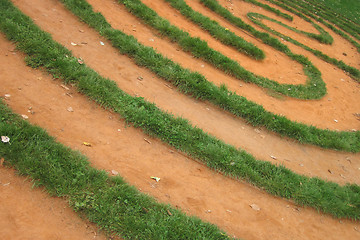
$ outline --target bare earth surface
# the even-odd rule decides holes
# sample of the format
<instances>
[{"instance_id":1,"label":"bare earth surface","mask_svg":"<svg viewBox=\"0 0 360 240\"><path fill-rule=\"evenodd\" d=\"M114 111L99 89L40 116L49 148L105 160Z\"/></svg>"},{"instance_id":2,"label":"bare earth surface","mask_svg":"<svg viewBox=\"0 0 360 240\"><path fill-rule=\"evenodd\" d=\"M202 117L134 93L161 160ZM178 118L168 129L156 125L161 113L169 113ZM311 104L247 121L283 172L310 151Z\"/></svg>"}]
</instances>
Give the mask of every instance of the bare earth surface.
<instances>
[{"instance_id":1,"label":"bare earth surface","mask_svg":"<svg viewBox=\"0 0 360 240\"><path fill-rule=\"evenodd\" d=\"M217 225L230 235L245 239L360 239L359 223L345 220L336 220L310 209L298 207L288 201L271 196L246 183L230 179L212 171L155 139L151 139L138 130L126 125L118 116L102 109L79 94L70 86L66 89L43 72L25 66L23 54L15 51L13 45L0 34L0 71L1 75L0 96L11 95L7 102L16 113L29 115L29 121L44 128L60 142L87 155L93 167L109 171L116 170L130 183L140 190L153 196L161 202L165 202ZM360 184L360 154L343 153L300 144L277 136L263 129L257 129L213 106L190 98L171 88L149 71L135 65L133 61L121 55L106 41L71 14L56 0L13 0L15 4L44 30L52 34L54 39L73 51L74 56L83 58L86 64L104 76L115 80L120 88L133 95L138 94L163 109L188 119L193 124L228 143L246 150L260 160L270 161L276 164L282 164L296 172L310 176L318 176L341 184L350 183ZM269 111L282 114L291 119L324 128L344 130L360 129L360 123L352 113L360 112L360 85L338 69L316 58L306 51L289 44L291 49L308 57L321 70L329 94L319 101L303 101L287 98L281 100L269 96L257 86L233 79L212 67L179 50L177 45L158 37L156 32L140 22L123 7L109 0L89 0L95 10L101 12L114 27L134 36L145 45L152 46L166 56L186 67L198 71L206 76L208 80L218 84L224 82L239 94L262 105ZM12 182L7 186L0 185L0 229L6 229L5 236L17 236L21 239L92 239L96 230L87 228L85 223L66 207L65 201L52 198L38 190L30 190L30 185L23 184L22 179L15 177L12 170L0 169L0 180L2 184ZM184 18L163 1L147 1L143 1L169 21L196 36L208 41L211 47L237 60L247 69L280 82L289 83L289 79L295 79L293 83L300 84L306 81L300 65L233 27L210 12L196 1L186 1L193 7L263 49L268 57L262 62L257 62L216 41L208 34ZM350 44L326 28L334 38L334 47L326 46L291 32L292 37L356 67L360 57ZM248 11L255 11L279 19L269 13L251 5L234 1L232 7L237 15L243 17ZM314 31L311 25L295 17L294 23L288 23L307 31ZM43 222L45 216L54 218L48 222L55 223L44 228L44 224L28 223L28 219L38 219ZM52 212L33 211L40 207L40 203L47 203ZM256 203L262 210L256 211L248 206ZM162 179L159 183L154 182L149 176L157 176ZM92 143L92 148L81 145L84 141ZM286 29L274 26L278 30L286 34ZM342 55L342 51L349 53L347 59ZM20 200L27 203L20 208ZM70 106L75 112L66 111ZM13 227L15 222L19 224L19 228ZM105 46L99 45L100 40L104 42ZM278 160L273 160L270 156L276 156ZM63 231L68 235L57 235ZM143 81L138 80L139 75L143 77ZM27 112L30 107L34 114ZM72 47L71 42L79 43ZM225 5L228 1L219 1Z\"/></svg>"}]
</instances>

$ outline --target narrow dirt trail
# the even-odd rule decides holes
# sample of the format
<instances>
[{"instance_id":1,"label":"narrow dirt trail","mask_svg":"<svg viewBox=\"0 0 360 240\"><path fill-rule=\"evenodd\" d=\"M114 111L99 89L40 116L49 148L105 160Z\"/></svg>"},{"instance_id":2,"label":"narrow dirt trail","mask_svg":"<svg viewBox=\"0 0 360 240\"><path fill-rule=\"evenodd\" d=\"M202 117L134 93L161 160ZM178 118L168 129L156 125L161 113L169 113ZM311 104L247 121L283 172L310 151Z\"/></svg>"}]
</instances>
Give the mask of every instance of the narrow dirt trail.
<instances>
[{"instance_id":1,"label":"narrow dirt trail","mask_svg":"<svg viewBox=\"0 0 360 240\"><path fill-rule=\"evenodd\" d=\"M312 239L358 239L360 235L355 229L360 228L359 223L346 220L336 220L328 216L324 216L311 209L298 207L288 201L271 196L243 182L230 179L219 174L177 152L155 139L150 139L139 130L129 126L116 115L104 110L78 93L70 85L68 90L62 87L60 82L41 72L25 66L23 54L11 52L15 47L0 36L0 70L3 74L0 95L11 94L10 99L6 100L10 107L18 114L27 114L30 122L44 128L60 142L83 153L88 156L92 166L109 171L116 170L131 184L135 186L141 191L155 197L161 202L165 202L180 208L190 215L195 215L220 227L230 234L243 239ZM254 203L262 209L257 212L248 206ZM156 176L161 178L160 182L153 181L149 176ZM92 148L81 145L84 141L92 143ZM74 112L67 111L68 107L72 107ZM30 106L34 114L27 112ZM146 142L143 138L147 138L151 143Z\"/></svg>"},{"instance_id":2,"label":"narrow dirt trail","mask_svg":"<svg viewBox=\"0 0 360 240\"><path fill-rule=\"evenodd\" d=\"M309 52L292 44L286 44L294 53L301 54L309 58L316 67L321 71L323 79L327 85L327 90L328 94L320 100L304 101L291 98L287 98L284 100L275 99L263 93L259 90L250 85L246 84L240 87L227 79L225 81L229 88L248 99L260 104L266 109L275 113L284 115L290 119L323 128L343 130L360 129L360 122L353 114L359 112L358 102L360 102L360 84L348 76L341 70L332 65L321 60ZM223 26L228 28L235 33L238 29L219 16L215 14L206 8L198 1L186 1L193 9L218 22ZM341 53L334 56L338 59L347 62L341 52L344 46L348 54L357 50L350 50L353 46L349 43L330 30L323 26L333 37L335 42L341 42L338 48ZM248 11L243 10L248 6L252 6L242 1L238 3L238 7L233 10L235 16L240 16L244 21L246 18L244 14L250 11L255 11L253 7L249 7ZM356 56L353 64L359 68L360 56L357 52ZM265 15L269 15L268 12L256 7L256 11ZM220 1L223 6L231 6L229 2L224 1ZM332 48L329 49L323 52L331 56ZM303 21L302 26L306 26L310 24ZM209 80L214 81L210 76ZM281 20L280 18L273 17L276 19ZM334 122L335 118L339 122ZM305 28L301 30L309 30Z\"/></svg>"},{"instance_id":3,"label":"narrow dirt trail","mask_svg":"<svg viewBox=\"0 0 360 240\"><path fill-rule=\"evenodd\" d=\"M166 82L158 78L147 70L136 66L130 59L117 53L116 49L112 48L110 43L99 37L97 33L80 22L58 2L34 0L34 4L27 5L26 1L16 1L17 5L27 14L31 16L42 29L51 33L54 39L72 50L77 57L82 57L89 66L104 76L116 81L120 88L131 94L138 94L151 102L155 102L160 108L187 119L205 131L234 146L246 150L258 159L269 161L275 164L282 164L298 173L310 176L316 176L343 184L348 182L360 184L359 168L360 164L360 153L354 154L325 150L312 146L299 144L293 141L278 137L276 134L249 126L242 120L231 115L206 103L196 101L166 86ZM88 42L81 46L72 46L71 42L79 43ZM105 46L100 46L99 41L105 41ZM143 80L139 81L137 76L142 76ZM276 156L277 160L272 159L271 156Z\"/></svg>"},{"instance_id":4,"label":"narrow dirt trail","mask_svg":"<svg viewBox=\"0 0 360 240\"><path fill-rule=\"evenodd\" d=\"M34 239L39 240L67 240L71 239L82 240L94 239L99 240L103 240L108 239L101 233L99 233L95 225L81 219L68 205L65 201L59 198L51 197L41 189L33 189L31 182L22 177L16 176L15 170L6 168L0 166L0 239L23 240L30 240Z\"/></svg>"}]
</instances>

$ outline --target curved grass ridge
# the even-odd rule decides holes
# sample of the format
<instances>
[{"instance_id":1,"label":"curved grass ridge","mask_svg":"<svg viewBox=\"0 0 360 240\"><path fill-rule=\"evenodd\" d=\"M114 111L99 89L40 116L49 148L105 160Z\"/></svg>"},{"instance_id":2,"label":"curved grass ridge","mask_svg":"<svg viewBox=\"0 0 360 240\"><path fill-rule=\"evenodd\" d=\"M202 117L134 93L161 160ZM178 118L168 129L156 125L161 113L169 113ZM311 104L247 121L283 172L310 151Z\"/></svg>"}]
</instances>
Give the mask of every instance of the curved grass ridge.
<instances>
[{"instance_id":1,"label":"curved grass ridge","mask_svg":"<svg viewBox=\"0 0 360 240\"><path fill-rule=\"evenodd\" d=\"M265 0L271 3L275 4L282 8L295 14L304 19L310 19L303 14L295 10L296 9L297 9L302 12L306 12L306 14L313 18L317 21L323 24L339 35L343 37L357 48L358 52L360 52L360 45L357 41L353 40L350 36L343 31L337 28L320 18L312 14L308 11L305 9L294 6L295 9L292 8L285 4L290 4L288 5L293 6L294 5L290 2L285 2L283 3L278 1L272 0Z\"/></svg>"},{"instance_id":2,"label":"curved grass ridge","mask_svg":"<svg viewBox=\"0 0 360 240\"><path fill-rule=\"evenodd\" d=\"M269 11L274 13L278 16L288 20L291 21L293 21L293 17L274 8L266 4L264 4L255 0L242 0L249 3L251 3Z\"/></svg>"},{"instance_id":3,"label":"curved grass ridge","mask_svg":"<svg viewBox=\"0 0 360 240\"><path fill-rule=\"evenodd\" d=\"M247 15L251 21L258 25L260 27L267 31L272 33L277 36L283 38L283 39L303 48L304 49L312 53L316 56L325 61L336 66L345 71L349 73L352 78L358 81L360 81L360 71L357 69L344 63L343 61L332 58L325 54L320 51L311 48L289 37L278 32L267 26L257 19L266 19L271 21L274 20L264 15L257 13L248 13Z\"/></svg>"},{"instance_id":4,"label":"curved grass ridge","mask_svg":"<svg viewBox=\"0 0 360 240\"><path fill-rule=\"evenodd\" d=\"M360 219L360 186L353 184L342 186L316 178L311 178L296 174L282 166L276 166L271 163L257 160L245 151L239 150L205 133L200 129L193 127L185 120L164 112L142 98L130 96L117 87L116 83L102 77L84 64L79 64L76 58L72 56L69 50L52 40L51 36L38 28L28 17L24 15L7 0L0 0L1 8L0 28L10 40L14 41L18 49L28 54L27 62L38 67L42 67L55 76L61 77L66 82L71 81L77 86L78 90L101 105L119 114L136 127L140 128L149 134L203 162L209 167L222 172L235 178L243 179L275 195L292 200L299 204L312 207L338 218ZM63 0L70 9L74 8L81 13L87 9L85 17L92 19L95 26L102 26L106 22L102 15L93 12L91 6L85 1ZM81 189L79 194L80 202L74 205L81 209L89 204L87 211L100 211L97 202L93 203L92 194L86 187L83 197ZM25 135L25 139L28 143L18 145L15 140L23 135L16 135L11 131L2 133L11 137L14 142L14 146L18 146L15 153L28 145L32 145L33 134ZM81 173L69 176L72 181L80 185L82 180L88 180L92 182L93 177ZM8 159L12 159L4 149L4 145L0 145L0 153ZM41 167L34 167L39 170L40 176L47 177L49 173ZM28 160L34 154L36 159L40 157L31 150L27 155L20 157ZM55 186L64 181L62 178L56 178ZM63 165L51 162L55 170ZM48 156L47 151L41 152L41 156ZM100 197L104 194L99 187ZM38 163L31 160L30 165ZM102 31L111 31L107 27ZM40 144L39 147L47 147ZM114 223L117 227L119 223Z\"/></svg>"},{"instance_id":5,"label":"curved grass ridge","mask_svg":"<svg viewBox=\"0 0 360 240\"><path fill-rule=\"evenodd\" d=\"M164 0L171 4L171 6L180 11L180 13L205 30L211 34L215 38L220 41L224 44L232 47L239 51L239 52L248 51L247 55L253 54L257 60L261 59L261 60L265 58L265 55L263 51L251 43L236 35L232 32L224 28L217 23L190 8L184 1L174 0Z\"/></svg>"},{"instance_id":6,"label":"curved grass ridge","mask_svg":"<svg viewBox=\"0 0 360 240\"><path fill-rule=\"evenodd\" d=\"M316 34L303 31L289 26L281 22L274 19L267 19L293 31L304 35L310 38L311 38L315 39L321 43L330 45L333 43L333 39L329 33L325 31L322 27L315 23L310 19L305 17L305 20L309 22L319 33L320 34ZM253 0L244 0L244 1L253 3L253 4L257 5L261 5L266 9L268 8L264 7L269 5L265 4L259 3L257 1ZM282 12L280 11L276 9L277 11Z\"/></svg>"},{"instance_id":7,"label":"curved grass ridge","mask_svg":"<svg viewBox=\"0 0 360 240\"><path fill-rule=\"evenodd\" d=\"M346 23L347 22L344 23L341 17L332 17L328 15L322 13L321 9L315 10L314 11L314 7L310 4L309 3L305 4L301 2L303 1L295 1L287 2L289 1L280 0L280 2L282 2L298 10L303 12L309 16L315 19L320 18L316 15L319 15L320 17L325 19L337 26L351 35L358 40L360 40L360 35L359 37L360 30L355 28L352 26Z\"/></svg>"},{"instance_id":8,"label":"curved grass ridge","mask_svg":"<svg viewBox=\"0 0 360 240\"><path fill-rule=\"evenodd\" d=\"M109 177L105 171L96 170L90 166L86 157L75 151L58 143L42 129L31 125L12 113L0 99L0 133L10 137L11 145L0 142L0 157L5 157L5 163L14 167L19 171L21 175L30 176L37 186L44 186L51 195L65 198L74 210L96 224L112 236L117 235L125 239L211 239L215 240L222 239L230 239L225 233L213 225L202 221L195 217L190 217L168 205L158 203L156 200L140 192L128 184L120 177Z\"/></svg>"},{"instance_id":9,"label":"curved grass ridge","mask_svg":"<svg viewBox=\"0 0 360 240\"><path fill-rule=\"evenodd\" d=\"M339 132L319 129L315 127L291 121L284 117L265 111L263 107L231 92L227 90L225 86L218 87L207 81L202 75L195 73L183 68L177 64L157 53L152 48L146 47L137 42L135 38L129 36L118 30L113 29L101 14L94 13L90 5L85 1L62 0L71 11L83 21L98 31L104 37L111 41L114 47L119 49L122 54L125 54L131 58L140 66L146 67L165 80L177 87L181 91L198 99L208 101L237 116L241 117L254 126L263 126L270 130L280 134L297 140L302 143L306 143L316 145L320 147L352 152L360 152L360 131L354 132Z\"/></svg>"},{"instance_id":10,"label":"curved grass ridge","mask_svg":"<svg viewBox=\"0 0 360 240\"><path fill-rule=\"evenodd\" d=\"M237 62L210 48L205 41L203 41L198 38L193 38L187 33L172 25L166 20L162 18L154 11L148 7L139 0L118 0L118 2L124 4L128 11L143 21L150 26L157 30L172 41L176 42L182 47L184 51L189 51L196 57L200 58L233 77L240 80L253 83L264 88L267 88L288 96L301 99L319 99L326 94L326 87L324 82L318 69L304 56L291 53L289 49L286 49L289 51L287 55L302 65L304 73L308 78L306 84L304 85L280 84L277 82L264 77L258 76L248 71L244 68L240 66Z\"/></svg>"}]
</instances>

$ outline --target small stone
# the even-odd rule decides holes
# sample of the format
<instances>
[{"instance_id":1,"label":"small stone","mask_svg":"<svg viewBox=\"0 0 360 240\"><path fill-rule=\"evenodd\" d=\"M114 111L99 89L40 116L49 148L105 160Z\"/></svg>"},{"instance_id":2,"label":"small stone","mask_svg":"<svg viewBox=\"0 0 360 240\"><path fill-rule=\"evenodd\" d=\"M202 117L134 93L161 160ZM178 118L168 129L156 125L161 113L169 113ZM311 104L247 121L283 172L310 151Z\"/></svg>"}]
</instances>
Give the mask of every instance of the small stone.
<instances>
[{"instance_id":1,"label":"small stone","mask_svg":"<svg viewBox=\"0 0 360 240\"><path fill-rule=\"evenodd\" d=\"M21 115L24 120L25 118L25 120L29 118L28 116L23 114L24 115Z\"/></svg>"},{"instance_id":2,"label":"small stone","mask_svg":"<svg viewBox=\"0 0 360 240\"><path fill-rule=\"evenodd\" d=\"M252 209L256 211L260 211L261 209L258 205L254 204L250 204L252 205L249 205Z\"/></svg>"},{"instance_id":3,"label":"small stone","mask_svg":"<svg viewBox=\"0 0 360 240\"><path fill-rule=\"evenodd\" d=\"M206 210L206 213L211 213L213 211L209 210Z\"/></svg>"},{"instance_id":4,"label":"small stone","mask_svg":"<svg viewBox=\"0 0 360 240\"><path fill-rule=\"evenodd\" d=\"M115 170L113 170L111 171L112 175L118 175L119 173Z\"/></svg>"},{"instance_id":5,"label":"small stone","mask_svg":"<svg viewBox=\"0 0 360 240\"><path fill-rule=\"evenodd\" d=\"M68 107L67 110L69 112L74 112L74 111L72 107Z\"/></svg>"},{"instance_id":6,"label":"small stone","mask_svg":"<svg viewBox=\"0 0 360 240\"><path fill-rule=\"evenodd\" d=\"M334 122L338 123L338 120L336 119L334 119Z\"/></svg>"},{"instance_id":7,"label":"small stone","mask_svg":"<svg viewBox=\"0 0 360 240\"><path fill-rule=\"evenodd\" d=\"M6 100L9 100L11 96L10 94L5 94L4 96Z\"/></svg>"}]
</instances>

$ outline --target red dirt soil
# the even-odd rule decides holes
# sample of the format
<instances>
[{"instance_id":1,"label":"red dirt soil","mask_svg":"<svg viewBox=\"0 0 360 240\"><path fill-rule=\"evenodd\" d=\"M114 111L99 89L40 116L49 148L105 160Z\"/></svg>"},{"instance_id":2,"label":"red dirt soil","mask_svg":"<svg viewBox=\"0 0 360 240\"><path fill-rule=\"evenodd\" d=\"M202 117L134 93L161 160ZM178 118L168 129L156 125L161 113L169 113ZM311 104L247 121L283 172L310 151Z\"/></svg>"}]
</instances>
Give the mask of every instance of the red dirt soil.
<instances>
[{"instance_id":1,"label":"red dirt soil","mask_svg":"<svg viewBox=\"0 0 360 240\"><path fill-rule=\"evenodd\" d=\"M300 208L288 201L271 196L243 182L230 179L212 171L155 139L151 139L138 130L127 126L118 116L102 109L79 94L72 87L68 90L45 74L25 66L22 54L12 51L15 47L0 36L0 71L3 75L1 82L0 95L12 94L7 102L16 113L29 115L29 121L46 129L62 143L87 155L93 166L107 171L116 170L131 184L161 201L169 203L180 208L186 212L218 225L230 234L243 239L358 239L360 235L355 229L360 229L358 222L332 219L307 208ZM13 1L24 13L29 15L42 29L51 33L54 39L72 50L75 56L82 57L87 64L101 74L117 82L120 88L131 94L138 94L155 103L161 108L188 119L194 124L228 143L246 150L259 159L283 164L297 172L312 176L317 176L341 183L352 182L359 184L360 155L324 150L316 147L298 144L261 129L255 129L236 118L209 104L195 101L166 86L164 82L146 69L137 67L131 60L119 54L110 44L68 12L57 1L47 0L35 0L30 3L23 0ZM304 122L316 124L321 123L322 127L346 129L359 128L359 121L353 119L352 113L359 110L355 102L359 100L358 85L341 71L309 56L310 60L319 62L327 86L340 85L338 91L331 91L331 109L326 104L329 99L308 102L291 99L284 101L269 97L259 88L250 84L244 84L237 92L245 96L255 94L255 98L262 104L270 101L269 110L276 112L280 109L274 106L281 105L286 111L286 116L301 121L304 115L309 114ZM210 81L221 79L234 86L240 84L229 77L185 53L176 50L177 46L155 36L154 31L141 24L121 6L109 1L90 0L95 9L100 10L113 26L133 35L146 45L162 46L159 51L172 58L184 66L195 69L207 76ZM333 111L338 113L343 111L346 124L339 120L338 125L323 121L327 112L332 118ZM287 62L286 57L282 56L282 64L287 64L290 75L296 63ZM318 102L322 102L324 110L313 112ZM248 206L254 203L261 207L261 211L255 211ZM162 178L158 184L149 178L154 175ZM346 81L335 84L334 77L343 77ZM266 74L278 74L276 70L266 69ZM84 141L92 143L93 147L89 148L82 145ZM226 47L214 41L222 52ZM71 42L88 44L72 47ZM17 194L7 200L16 202ZM277 161L271 159L270 154L278 157ZM67 107L72 107L75 112L68 112ZM261 45L267 51L271 52L271 48ZM35 115L27 112L30 106ZM158 1L164 9L168 5ZM332 71L326 79L326 70ZM204 34L205 39L210 41L210 36ZM144 80L138 81L137 76L142 76ZM189 21L187 27L195 28ZM99 41L103 41L106 46L100 46ZM144 138L150 140L151 144L147 143ZM169 19L174 23L179 20ZM347 108L347 104L355 106ZM295 108L299 105L307 106ZM136 25L136 31L132 25Z\"/></svg>"},{"instance_id":2,"label":"red dirt soil","mask_svg":"<svg viewBox=\"0 0 360 240\"><path fill-rule=\"evenodd\" d=\"M59 198L50 197L49 194L39 189L32 189L32 184L23 177L16 176L14 170L5 168L0 166L0 239L23 240L69 240L73 239L79 240L83 239L86 240L90 239L105 240L106 238L103 234L99 234L98 230L95 226L79 218L65 202Z\"/></svg>"}]
</instances>

